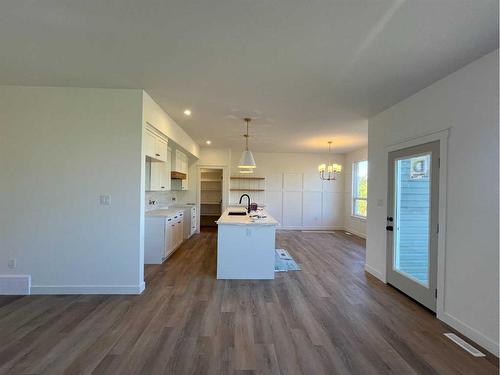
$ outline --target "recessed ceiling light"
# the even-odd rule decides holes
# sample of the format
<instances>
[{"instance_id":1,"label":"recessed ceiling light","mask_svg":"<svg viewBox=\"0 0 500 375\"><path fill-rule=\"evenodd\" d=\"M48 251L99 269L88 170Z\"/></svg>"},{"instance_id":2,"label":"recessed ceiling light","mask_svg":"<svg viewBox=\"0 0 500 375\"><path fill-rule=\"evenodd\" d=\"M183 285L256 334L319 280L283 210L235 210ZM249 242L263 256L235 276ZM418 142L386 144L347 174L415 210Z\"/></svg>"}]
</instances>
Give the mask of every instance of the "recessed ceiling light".
<instances>
[{"instance_id":1,"label":"recessed ceiling light","mask_svg":"<svg viewBox=\"0 0 500 375\"><path fill-rule=\"evenodd\" d=\"M190 109L186 109L185 108L184 113L186 116L191 116L191 114L192 114Z\"/></svg>"},{"instance_id":2,"label":"recessed ceiling light","mask_svg":"<svg viewBox=\"0 0 500 375\"><path fill-rule=\"evenodd\" d=\"M209 144L213 143L209 140L207 140L206 143L207 145L211 145Z\"/></svg>"}]
</instances>

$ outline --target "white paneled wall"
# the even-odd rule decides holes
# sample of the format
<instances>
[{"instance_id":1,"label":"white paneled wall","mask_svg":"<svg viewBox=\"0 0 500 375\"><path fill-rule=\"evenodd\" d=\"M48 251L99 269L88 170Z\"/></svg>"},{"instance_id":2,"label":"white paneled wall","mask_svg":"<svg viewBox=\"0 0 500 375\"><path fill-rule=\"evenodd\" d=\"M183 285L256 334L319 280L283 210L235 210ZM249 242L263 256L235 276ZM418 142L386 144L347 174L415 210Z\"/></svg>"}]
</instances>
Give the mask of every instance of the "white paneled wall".
<instances>
[{"instance_id":1,"label":"white paneled wall","mask_svg":"<svg viewBox=\"0 0 500 375\"><path fill-rule=\"evenodd\" d=\"M284 229L344 229L344 176L340 175L336 181L322 181L317 170L318 165L332 158L334 162L344 165L344 155L338 155L287 153L253 153L258 166L252 176L265 177L265 180L248 181L244 180L231 180L231 188L252 188L257 189L264 188L266 192L248 192L252 201L265 205L270 214L278 220ZM237 203L240 196L246 191L233 191L230 195L230 203ZM237 160L231 160L231 175L238 176Z\"/></svg>"},{"instance_id":2,"label":"white paneled wall","mask_svg":"<svg viewBox=\"0 0 500 375\"><path fill-rule=\"evenodd\" d=\"M314 229L333 229L342 227L343 197L343 192L339 183L335 181L320 181L318 174L302 173L285 173L281 174L273 174L270 180L269 189L266 190L266 198L265 203L270 213L282 223L282 227L291 229L295 228ZM282 185L278 184L281 179Z\"/></svg>"}]
</instances>

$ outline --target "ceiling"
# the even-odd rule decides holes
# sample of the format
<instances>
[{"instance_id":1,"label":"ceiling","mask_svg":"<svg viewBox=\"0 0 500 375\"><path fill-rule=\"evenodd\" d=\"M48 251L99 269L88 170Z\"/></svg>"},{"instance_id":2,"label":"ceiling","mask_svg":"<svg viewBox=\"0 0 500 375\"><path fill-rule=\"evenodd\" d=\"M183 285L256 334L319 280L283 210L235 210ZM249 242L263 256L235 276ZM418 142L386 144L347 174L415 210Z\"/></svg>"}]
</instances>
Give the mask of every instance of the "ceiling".
<instances>
[{"instance_id":1,"label":"ceiling","mask_svg":"<svg viewBox=\"0 0 500 375\"><path fill-rule=\"evenodd\" d=\"M213 147L229 147L240 151L244 145L242 116L254 117L250 142L251 149L265 152L324 152L331 138L336 152L346 152L367 144L367 118L385 109L439 79L498 47L498 2L494 0L237 0L192 1L188 0L92 0L12 1L0 2L0 84L130 88L144 88L200 145L210 138ZM182 112L189 107L194 114L188 119Z\"/></svg>"}]
</instances>

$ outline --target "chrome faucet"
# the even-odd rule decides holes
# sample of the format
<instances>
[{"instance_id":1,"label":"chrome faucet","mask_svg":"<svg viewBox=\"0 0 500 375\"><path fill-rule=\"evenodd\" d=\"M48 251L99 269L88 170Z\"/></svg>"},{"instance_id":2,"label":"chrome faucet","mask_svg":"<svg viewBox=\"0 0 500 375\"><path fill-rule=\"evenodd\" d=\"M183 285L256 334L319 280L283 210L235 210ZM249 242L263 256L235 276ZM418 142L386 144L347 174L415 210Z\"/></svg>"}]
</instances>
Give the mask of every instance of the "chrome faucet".
<instances>
[{"instance_id":1,"label":"chrome faucet","mask_svg":"<svg viewBox=\"0 0 500 375\"><path fill-rule=\"evenodd\" d=\"M250 206L251 206L250 202L250 198L248 194L244 194L240 196L239 203L240 205L242 201L245 196L248 198L248 203L247 212L250 213Z\"/></svg>"}]
</instances>

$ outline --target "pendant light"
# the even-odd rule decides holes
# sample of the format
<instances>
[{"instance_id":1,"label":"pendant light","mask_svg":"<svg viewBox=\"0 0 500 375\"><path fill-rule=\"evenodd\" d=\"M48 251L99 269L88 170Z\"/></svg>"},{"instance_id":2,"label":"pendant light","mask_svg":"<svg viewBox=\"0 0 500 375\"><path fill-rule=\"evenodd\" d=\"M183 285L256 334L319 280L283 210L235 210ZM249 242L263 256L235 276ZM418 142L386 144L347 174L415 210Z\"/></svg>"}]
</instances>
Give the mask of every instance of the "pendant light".
<instances>
[{"instance_id":1,"label":"pendant light","mask_svg":"<svg viewBox=\"0 0 500 375\"><path fill-rule=\"evenodd\" d=\"M338 164L336 164L330 161L326 163L321 164L317 167L320 175L320 179L329 181L332 180L336 180L336 176L340 174L342 170L342 166ZM332 141L328 141L328 152L330 155Z\"/></svg>"},{"instance_id":2,"label":"pendant light","mask_svg":"<svg viewBox=\"0 0 500 375\"><path fill-rule=\"evenodd\" d=\"M253 156L251 150L250 152L248 148L249 128L249 124L251 120L251 118L245 118L244 120L246 123L246 133L244 136L246 140L246 148L243 152L240 159L239 163L238 168L247 169L251 169L256 168L256 164ZM250 172L245 172L248 173Z\"/></svg>"}]
</instances>

